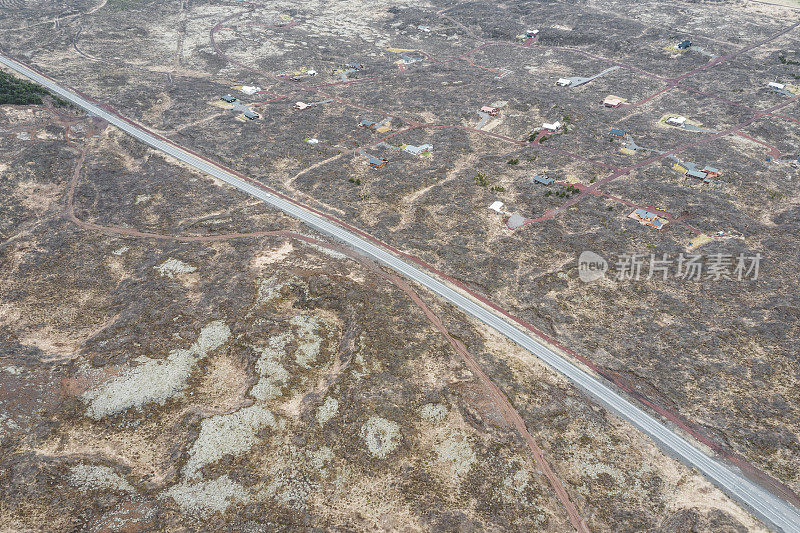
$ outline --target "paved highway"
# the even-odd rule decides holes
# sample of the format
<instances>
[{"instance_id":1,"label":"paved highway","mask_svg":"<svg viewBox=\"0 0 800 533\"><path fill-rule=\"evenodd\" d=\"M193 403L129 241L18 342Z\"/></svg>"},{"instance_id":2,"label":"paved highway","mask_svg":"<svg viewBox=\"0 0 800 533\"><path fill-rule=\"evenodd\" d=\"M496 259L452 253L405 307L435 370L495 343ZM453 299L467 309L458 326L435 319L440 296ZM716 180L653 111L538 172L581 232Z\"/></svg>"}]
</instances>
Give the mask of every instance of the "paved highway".
<instances>
[{"instance_id":1,"label":"paved highway","mask_svg":"<svg viewBox=\"0 0 800 533\"><path fill-rule=\"evenodd\" d=\"M218 165L162 139L116 114L104 109L78 93L63 87L53 80L12 59L0 54L1 63L47 88L67 100L114 125L142 142L233 186L243 192L260 199L274 207L301 220L309 226L346 244L355 250L393 269L408 278L428 288L464 312L473 316L527 350L564 376L611 411L628 421L655 440L663 450L702 472L707 478L733 498L741 503L772 528L789 533L800 533L800 511L796 508L724 464L711 457L595 377L565 359L498 315L437 279L372 243L293 202L254 185Z\"/></svg>"}]
</instances>

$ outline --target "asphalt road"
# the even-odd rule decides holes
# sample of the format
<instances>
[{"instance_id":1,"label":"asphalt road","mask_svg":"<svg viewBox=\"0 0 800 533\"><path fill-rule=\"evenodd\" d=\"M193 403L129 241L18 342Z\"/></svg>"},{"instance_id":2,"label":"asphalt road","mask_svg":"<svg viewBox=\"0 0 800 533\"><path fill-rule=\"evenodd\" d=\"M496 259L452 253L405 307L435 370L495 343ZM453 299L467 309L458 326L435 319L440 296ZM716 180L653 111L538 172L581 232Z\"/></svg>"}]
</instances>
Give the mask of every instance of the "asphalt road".
<instances>
[{"instance_id":1,"label":"asphalt road","mask_svg":"<svg viewBox=\"0 0 800 533\"><path fill-rule=\"evenodd\" d=\"M595 377L565 359L498 315L437 279L351 232L286 199L270 193L240 178L221 167L160 138L98 105L24 65L0 54L1 63L47 88L54 93L119 128L140 141L233 186L243 192L259 199L284 212L301 220L309 226L342 242L364 255L370 257L431 290L464 312L473 316L527 350L564 376L612 412L628 421L655 440L664 451L703 473L709 480L747 508L772 528L789 533L800 533L800 510L745 477L741 473L711 457Z\"/></svg>"}]
</instances>

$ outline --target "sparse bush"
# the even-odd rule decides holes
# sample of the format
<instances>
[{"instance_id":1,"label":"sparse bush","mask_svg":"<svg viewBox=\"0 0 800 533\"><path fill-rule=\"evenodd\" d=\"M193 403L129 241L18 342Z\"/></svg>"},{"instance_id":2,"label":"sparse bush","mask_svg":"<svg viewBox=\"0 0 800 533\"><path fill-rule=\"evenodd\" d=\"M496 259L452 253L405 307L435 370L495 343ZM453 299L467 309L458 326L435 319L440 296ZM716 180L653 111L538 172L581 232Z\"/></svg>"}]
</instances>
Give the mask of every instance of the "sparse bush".
<instances>
[{"instance_id":1,"label":"sparse bush","mask_svg":"<svg viewBox=\"0 0 800 533\"><path fill-rule=\"evenodd\" d=\"M479 186L484 187L488 186L488 181L484 173L478 173L474 178L475 183Z\"/></svg>"},{"instance_id":2,"label":"sparse bush","mask_svg":"<svg viewBox=\"0 0 800 533\"><path fill-rule=\"evenodd\" d=\"M513 158L508 161L509 166L510 165L516 165L519 163L519 159L515 158Z\"/></svg>"}]
</instances>

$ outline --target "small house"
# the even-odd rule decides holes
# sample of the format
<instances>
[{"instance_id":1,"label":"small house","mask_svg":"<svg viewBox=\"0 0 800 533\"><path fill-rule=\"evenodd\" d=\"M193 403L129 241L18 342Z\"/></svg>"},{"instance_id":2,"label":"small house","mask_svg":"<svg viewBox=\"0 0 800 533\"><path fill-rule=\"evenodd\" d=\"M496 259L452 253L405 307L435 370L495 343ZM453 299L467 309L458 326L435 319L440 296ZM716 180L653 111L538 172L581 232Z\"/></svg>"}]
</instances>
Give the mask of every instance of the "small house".
<instances>
[{"instance_id":1,"label":"small house","mask_svg":"<svg viewBox=\"0 0 800 533\"><path fill-rule=\"evenodd\" d=\"M535 29L531 29L526 31L526 37L531 38L535 37L539 32L540 31Z\"/></svg>"},{"instance_id":2,"label":"small house","mask_svg":"<svg viewBox=\"0 0 800 533\"><path fill-rule=\"evenodd\" d=\"M769 82L768 86L773 89L781 90L785 89L785 84L776 82Z\"/></svg>"},{"instance_id":3,"label":"small house","mask_svg":"<svg viewBox=\"0 0 800 533\"><path fill-rule=\"evenodd\" d=\"M309 70L305 73L309 76L312 77L317 75L317 71L313 70Z\"/></svg>"},{"instance_id":4,"label":"small house","mask_svg":"<svg viewBox=\"0 0 800 533\"><path fill-rule=\"evenodd\" d=\"M260 118L259 114L249 109L244 111L243 116L249 120L254 120Z\"/></svg>"},{"instance_id":5,"label":"small house","mask_svg":"<svg viewBox=\"0 0 800 533\"><path fill-rule=\"evenodd\" d=\"M684 126L686 122L686 118L682 116L672 116L668 118L667 117L666 123L670 125L680 127Z\"/></svg>"},{"instance_id":6,"label":"small house","mask_svg":"<svg viewBox=\"0 0 800 533\"><path fill-rule=\"evenodd\" d=\"M499 108L490 106L482 106L480 110L480 111L489 115L490 116L497 116L499 112Z\"/></svg>"},{"instance_id":7,"label":"small house","mask_svg":"<svg viewBox=\"0 0 800 533\"><path fill-rule=\"evenodd\" d=\"M242 85L241 92L247 95L253 95L261 91L261 87L253 86L243 86Z\"/></svg>"},{"instance_id":8,"label":"small house","mask_svg":"<svg viewBox=\"0 0 800 533\"><path fill-rule=\"evenodd\" d=\"M559 78L556 82L558 86L562 86L562 87L566 86L570 86L572 84L572 80L568 78Z\"/></svg>"},{"instance_id":9,"label":"small house","mask_svg":"<svg viewBox=\"0 0 800 533\"><path fill-rule=\"evenodd\" d=\"M220 99L225 102L229 103L233 103L237 101L237 99L233 96L229 94L222 96Z\"/></svg>"},{"instance_id":10,"label":"small house","mask_svg":"<svg viewBox=\"0 0 800 533\"><path fill-rule=\"evenodd\" d=\"M555 132L562 128L562 124L559 122L561 121L557 121L553 123L544 123L542 129L544 130L551 131Z\"/></svg>"},{"instance_id":11,"label":"small house","mask_svg":"<svg viewBox=\"0 0 800 533\"><path fill-rule=\"evenodd\" d=\"M659 230L661 230L667 222L667 220L651 212L641 208L636 208L628 217L638 221L640 224L649 226Z\"/></svg>"},{"instance_id":12,"label":"small house","mask_svg":"<svg viewBox=\"0 0 800 533\"><path fill-rule=\"evenodd\" d=\"M498 213L503 213L502 209L504 205L505 204L501 201L494 201L489 207L489 209L494 211Z\"/></svg>"},{"instance_id":13,"label":"small house","mask_svg":"<svg viewBox=\"0 0 800 533\"><path fill-rule=\"evenodd\" d=\"M684 40L677 44L676 47L677 48L681 50L685 50L691 47L692 45L691 41L689 40Z\"/></svg>"},{"instance_id":14,"label":"small house","mask_svg":"<svg viewBox=\"0 0 800 533\"><path fill-rule=\"evenodd\" d=\"M718 176L722 173L719 169L709 166L705 166L701 171L706 173L707 177L714 177Z\"/></svg>"},{"instance_id":15,"label":"small house","mask_svg":"<svg viewBox=\"0 0 800 533\"><path fill-rule=\"evenodd\" d=\"M533 176L532 181L533 181L540 184L548 186L552 184L554 181L554 179L545 175L537 175Z\"/></svg>"},{"instance_id":16,"label":"small house","mask_svg":"<svg viewBox=\"0 0 800 533\"><path fill-rule=\"evenodd\" d=\"M607 96L603 101L603 106L611 108L617 108L623 103L621 98L614 96Z\"/></svg>"},{"instance_id":17,"label":"small house","mask_svg":"<svg viewBox=\"0 0 800 533\"><path fill-rule=\"evenodd\" d=\"M294 109L299 110L303 110L308 108L312 106L311 105L304 102L299 101L294 104Z\"/></svg>"},{"instance_id":18,"label":"small house","mask_svg":"<svg viewBox=\"0 0 800 533\"><path fill-rule=\"evenodd\" d=\"M403 150L413 155L420 155L426 152L430 152L433 150L433 146L430 144L425 144L417 146L411 145L403 146Z\"/></svg>"},{"instance_id":19,"label":"small house","mask_svg":"<svg viewBox=\"0 0 800 533\"><path fill-rule=\"evenodd\" d=\"M612 128L609 133L611 136L616 137L624 137L627 133L627 131L620 129L616 128Z\"/></svg>"},{"instance_id":20,"label":"small house","mask_svg":"<svg viewBox=\"0 0 800 533\"><path fill-rule=\"evenodd\" d=\"M372 121L367 120L364 120L360 121L359 126L360 127L368 129L372 129L375 127L377 123Z\"/></svg>"},{"instance_id":21,"label":"small house","mask_svg":"<svg viewBox=\"0 0 800 533\"><path fill-rule=\"evenodd\" d=\"M345 65L349 68L358 71L362 70L364 68L362 64L356 62L352 62Z\"/></svg>"},{"instance_id":22,"label":"small house","mask_svg":"<svg viewBox=\"0 0 800 533\"><path fill-rule=\"evenodd\" d=\"M385 166L388 162L389 161L379 158L377 158L373 156L368 156L368 165L373 168L381 168Z\"/></svg>"}]
</instances>

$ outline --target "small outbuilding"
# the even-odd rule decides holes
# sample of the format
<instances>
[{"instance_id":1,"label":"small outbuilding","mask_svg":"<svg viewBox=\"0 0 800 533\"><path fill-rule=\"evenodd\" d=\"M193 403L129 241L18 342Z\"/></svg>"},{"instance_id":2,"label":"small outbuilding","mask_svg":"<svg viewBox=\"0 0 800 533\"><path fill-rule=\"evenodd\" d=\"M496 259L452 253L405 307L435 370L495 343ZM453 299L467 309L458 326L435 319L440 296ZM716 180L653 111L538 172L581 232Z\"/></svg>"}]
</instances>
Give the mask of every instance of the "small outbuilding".
<instances>
[{"instance_id":1,"label":"small outbuilding","mask_svg":"<svg viewBox=\"0 0 800 533\"><path fill-rule=\"evenodd\" d=\"M233 96L229 94L220 97L220 101L221 100L228 103L233 103L237 101L236 97Z\"/></svg>"},{"instance_id":2,"label":"small outbuilding","mask_svg":"<svg viewBox=\"0 0 800 533\"><path fill-rule=\"evenodd\" d=\"M627 131L620 129L616 128L612 128L609 133L611 136L616 137L624 137L627 133Z\"/></svg>"},{"instance_id":3,"label":"small outbuilding","mask_svg":"<svg viewBox=\"0 0 800 533\"><path fill-rule=\"evenodd\" d=\"M682 41L676 45L676 48L683 50L685 50L691 47L693 43L689 40L684 40Z\"/></svg>"},{"instance_id":4,"label":"small outbuilding","mask_svg":"<svg viewBox=\"0 0 800 533\"><path fill-rule=\"evenodd\" d=\"M545 175L535 175L532 179L533 182L548 186L549 185L551 185L554 181L554 179L549 177Z\"/></svg>"},{"instance_id":5,"label":"small outbuilding","mask_svg":"<svg viewBox=\"0 0 800 533\"><path fill-rule=\"evenodd\" d=\"M489 207L489 209L499 213L503 213L502 209L504 205L505 204L501 201L494 201Z\"/></svg>"},{"instance_id":6,"label":"small outbuilding","mask_svg":"<svg viewBox=\"0 0 800 533\"><path fill-rule=\"evenodd\" d=\"M293 108L297 110L303 110L308 108L312 106L311 105L304 102L299 101L294 104Z\"/></svg>"},{"instance_id":7,"label":"small outbuilding","mask_svg":"<svg viewBox=\"0 0 800 533\"><path fill-rule=\"evenodd\" d=\"M562 126L563 125L559 122L561 121L557 121L553 123L544 123L542 127L543 130L551 131L554 132L560 130Z\"/></svg>"},{"instance_id":8,"label":"small outbuilding","mask_svg":"<svg viewBox=\"0 0 800 533\"><path fill-rule=\"evenodd\" d=\"M249 120L254 120L260 118L259 114L249 109L244 111L243 116Z\"/></svg>"},{"instance_id":9,"label":"small outbuilding","mask_svg":"<svg viewBox=\"0 0 800 533\"><path fill-rule=\"evenodd\" d=\"M569 86L572 84L572 80L568 78L559 78L556 82L558 86Z\"/></svg>"},{"instance_id":10,"label":"small outbuilding","mask_svg":"<svg viewBox=\"0 0 800 533\"><path fill-rule=\"evenodd\" d=\"M607 96L603 101L603 106L611 108L616 108L620 106L623 102L621 98L614 96Z\"/></svg>"},{"instance_id":11,"label":"small outbuilding","mask_svg":"<svg viewBox=\"0 0 800 533\"><path fill-rule=\"evenodd\" d=\"M480 111L485 113L489 115L490 116L497 116L499 112L499 108L490 106L482 106L480 110Z\"/></svg>"}]
</instances>

